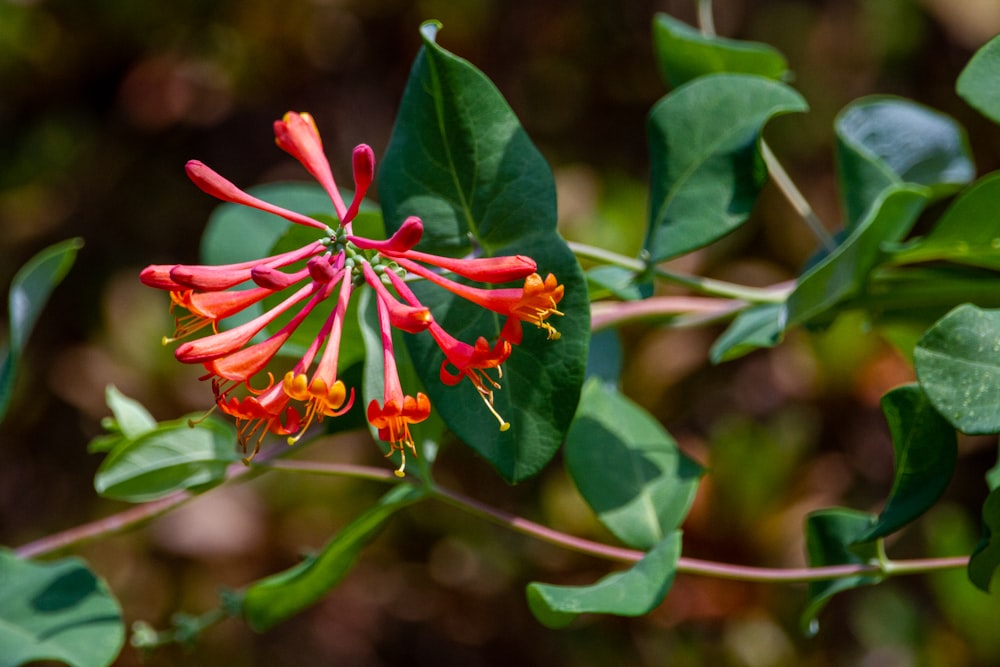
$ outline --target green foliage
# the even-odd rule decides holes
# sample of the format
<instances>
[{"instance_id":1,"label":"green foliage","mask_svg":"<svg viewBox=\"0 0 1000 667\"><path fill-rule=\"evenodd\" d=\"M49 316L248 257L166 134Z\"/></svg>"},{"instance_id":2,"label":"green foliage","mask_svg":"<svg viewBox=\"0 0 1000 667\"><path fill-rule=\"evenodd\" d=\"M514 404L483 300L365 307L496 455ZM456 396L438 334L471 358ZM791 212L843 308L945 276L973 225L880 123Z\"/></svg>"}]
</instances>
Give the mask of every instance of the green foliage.
<instances>
[{"instance_id":1,"label":"green foliage","mask_svg":"<svg viewBox=\"0 0 1000 667\"><path fill-rule=\"evenodd\" d=\"M993 487L983 505L982 514L982 538L975 548L969 560L968 571L969 580L984 592L990 592L993 578L997 568L1000 564L1000 487Z\"/></svg>"},{"instance_id":2,"label":"green foliage","mask_svg":"<svg viewBox=\"0 0 1000 667\"><path fill-rule=\"evenodd\" d=\"M674 531L660 542L629 570L610 574L590 586L567 586L533 583L527 587L527 599L532 612L541 623L552 628L563 628L581 613L599 613L623 616L639 616L650 612L663 600L672 585L681 549L681 531Z\"/></svg>"},{"instance_id":3,"label":"green foliage","mask_svg":"<svg viewBox=\"0 0 1000 667\"><path fill-rule=\"evenodd\" d=\"M0 348L0 421L4 416L9 406L14 389L18 365L31 332L52 291L62 280L71 268L77 253L83 244L82 239L74 238L48 247L30 259L16 274L9 289L7 307L9 322L8 340Z\"/></svg>"},{"instance_id":4,"label":"green foliage","mask_svg":"<svg viewBox=\"0 0 1000 667\"><path fill-rule=\"evenodd\" d=\"M104 582L93 574L80 558L70 558L44 563L21 559L8 550L0 549L0 647L0 667L13 667L41 660L56 660L75 667L105 667L114 661L124 642L124 629L119 605Z\"/></svg>"},{"instance_id":5,"label":"green foliage","mask_svg":"<svg viewBox=\"0 0 1000 667\"><path fill-rule=\"evenodd\" d=\"M298 565L254 583L245 590L241 606L243 615L252 628L261 632L289 618L315 603L340 582L354 564L362 548L374 538L393 514L424 497L425 491L409 485L402 485L391 490L374 505L331 538L317 554L308 557Z\"/></svg>"},{"instance_id":6,"label":"green foliage","mask_svg":"<svg viewBox=\"0 0 1000 667\"><path fill-rule=\"evenodd\" d=\"M691 252L724 236L745 222L767 177L759 142L766 121L779 114L806 111L806 101L791 88L767 78L742 74L715 74L693 80L664 97L651 110L647 124L651 164L650 214L645 244L650 261L657 262Z\"/></svg>"},{"instance_id":7,"label":"green foliage","mask_svg":"<svg viewBox=\"0 0 1000 667\"><path fill-rule=\"evenodd\" d=\"M495 408L512 425L508 431L483 426L490 417L476 389L468 381L449 388L438 379L444 356L429 335L406 338L412 358L434 407L454 434L490 462L507 481L519 482L535 474L556 454L575 411L583 376L589 334L587 289L578 263L556 231L555 189L551 171L496 88L478 69L435 44L437 25L429 22L422 27L423 46L412 69L378 180L388 233L395 231L407 216L419 214L425 223L420 250L457 255L473 252L489 256L527 254L537 262L539 275L554 274L566 290L559 307L564 316L554 323L562 335L558 341L546 340L542 332L528 331L504 367L503 389L494 393ZM495 339L502 324L496 315L432 285L414 285L413 290L443 328L460 340L473 341L480 336Z\"/></svg>"},{"instance_id":8,"label":"green foliage","mask_svg":"<svg viewBox=\"0 0 1000 667\"><path fill-rule=\"evenodd\" d=\"M680 526L691 506L703 469L680 451L672 437L646 412L626 397L592 379L585 387L577 414L567 436L565 455L566 466L581 494L607 528L627 545L649 550Z\"/></svg>"},{"instance_id":9,"label":"green foliage","mask_svg":"<svg viewBox=\"0 0 1000 667\"><path fill-rule=\"evenodd\" d=\"M1000 86L997 81L1000 77L1000 36L997 36L981 48L976 53L963 70L956 83L956 91L967 103L995 122L1000 123Z\"/></svg>"}]
</instances>

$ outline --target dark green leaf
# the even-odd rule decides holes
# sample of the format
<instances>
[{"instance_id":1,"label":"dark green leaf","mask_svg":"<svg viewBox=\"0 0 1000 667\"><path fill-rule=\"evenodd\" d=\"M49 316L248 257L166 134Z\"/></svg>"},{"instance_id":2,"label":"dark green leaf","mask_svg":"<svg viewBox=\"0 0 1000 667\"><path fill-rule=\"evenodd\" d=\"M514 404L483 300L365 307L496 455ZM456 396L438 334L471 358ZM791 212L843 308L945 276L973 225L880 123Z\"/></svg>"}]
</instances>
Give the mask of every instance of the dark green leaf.
<instances>
[{"instance_id":1,"label":"dark green leaf","mask_svg":"<svg viewBox=\"0 0 1000 667\"><path fill-rule=\"evenodd\" d=\"M586 374L588 379L595 379L612 386L617 386L620 381L623 363L623 351L622 344L617 330L613 329L595 332L591 337Z\"/></svg>"},{"instance_id":2,"label":"dark green leaf","mask_svg":"<svg viewBox=\"0 0 1000 667\"><path fill-rule=\"evenodd\" d=\"M623 616L640 616L653 610L664 598L672 585L681 550L681 531L673 531L629 570L610 574L590 586L564 586L536 583L529 584L526 591L529 605L536 618L547 627L556 628L566 627L580 613L599 613Z\"/></svg>"},{"instance_id":3,"label":"dark green leaf","mask_svg":"<svg viewBox=\"0 0 1000 667\"><path fill-rule=\"evenodd\" d=\"M899 241L912 227L927 201L926 189L918 186L895 185L886 188L870 209L866 218L855 226L841 244L809 269L801 278L786 304L785 326L789 327L807 322L825 314L838 304L861 290L870 272L882 257L881 244Z\"/></svg>"},{"instance_id":4,"label":"dark green leaf","mask_svg":"<svg viewBox=\"0 0 1000 667\"><path fill-rule=\"evenodd\" d=\"M979 49L962 71L956 82L956 91L968 104L995 122L1000 123L1000 36L996 36Z\"/></svg>"},{"instance_id":5,"label":"dark green leaf","mask_svg":"<svg viewBox=\"0 0 1000 667\"><path fill-rule=\"evenodd\" d=\"M982 526L983 536L971 555L968 566L968 576L974 585L986 592L990 592L991 584L995 572L1000 563L1000 488L993 488L985 501L982 511Z\"/></svg>"},{"instance_id":6,"label":"dark green leaf","mask_svg":"<svg viewBox=\"0 0 1000 667\"><path fill-rule=\"evenodd\" d=\"M777 80L785 78L788 72L787 62L782 54L767 44L704 35L696 29L668 15L660 13L655 16L653 24L653 40L657 62L664 80L673 88L704 75L727 72L758 75Z\"/></svg>"},{"instance_id":7,"label":"dark green leaf","mask_svg":"<svg viewBox=\"0 0 1000 667\"><path fill-rule=\"evenodd\" d=\"M738 358L756 349L773 347L783 339L784 303L767 303L754 306L740 313L723 333L714 343L710 352L710 360L716 364Z\"/></svg>"},{"instance_id":8,"label":"dark green leaf","mask_svg":"<svg viewBox=\"0 0 1000 667\"><path fill-rule=\"evenodd\" d=\"M330 539L318 554L311 556L294 567L261 580L248 587L243 598L242 612L249 625L256 631L263 631L285 620L317 602L341 581L353 565L363 547L373 540L388 519L397 511L423 498L425 494L421 489L405 484L393 488L373 506Z\"/></svg>"},{"instance_id":9,"label":"dark green leaf","mask_svg":"<svg viewBox=\"0 0 1000 667\"><path fill-rule=\"evenodd\" d=\"M190 427L187 418L163 423L156 428L114 449L103 461L95 476L95 488L102 496L130 502L144 502L158 498L178 490L199 490L224 480L228 465L240 459L236 451L236 434L232 427L217 420L205 419Z\"/></svg>"},{"instance_id":10,"label":"dark green leaf","mask_svg":"<svg viewBox=\"0 0 1000 667\"><path fill-rule=\"evenodd\" d=\"M858 542L867 542L890 534L926 512L940 497L950 482L957 458L957 439L953 427L943 419L917 384L909 384L894 389L882 397L881 405L890 429L895 459L894 482L887 501L875 524L859 538Z\"/></svg>"},{"instance_id":11,"label":"dark green leaf","mask_svg":"<svg viewBox=\"0 0 1000 667\"><path fill-rule=\"evenodd\" d=\"M893 254L893 261L898 264L931 261L946 261L996 270L1000 270L1000 206L1000 172L995 172L984 177L958 197L942 215L929 234L915 242L904 246Z\"/></svg>"},{"instance_id":12,"label":"dark green leaf","mask_svg":"<svg viewBox=\"0 0 1000 667\"><path fill-rule=\"evenodd\" d=\"M84 243L80 238L74 238L48 247L37 254L18 270L9 289L8 301L9 337L6 345L0 346L0 421L5 414L12 396L19 361L32 330L53 289L60 283L73 264L77 253Z\"/></svg>"},{"instance_id":13,"label":"dark green leaf","mask_svg":"<svg viewBox=\"0 0 1000 667\"><path fill-rule=\"evenodd\" d=\"M745 222L767 177L767 173L759 147L761 133L766 122L776 115L808 109L806 103L798 93L785 85L763 77L738 74L714 74L691 81L669 94L653 107L647 123L651 158L651 209L645 245L651 261L657 262L684 254L717 240Z\"/></svg>"},{"instance_id":14,"label":"dark green leaf","mask_svg":"<svg viewBox=\"0 0 1000 667\"><path fill-rule=\"evenodd\" d=\"M430 23L423 26L423 46L412 69L389 146L379 174L379 189L388 232L394 231L408 215L419 215L425 223L421 250L444 254L529 255L536 261L542 277L552 272L566 288L559 308L566 315L553 322L563 336L555 342L539 331L529 330L504 367L503 388L494 393L496 408L512 426L506 433L491 425L492 417L472 384L465 381L454 387L444 386L439 376L443 355L427 333L406 338L414 364L434 407L460 439L488 459L507 480L517 482L537 472L555 454L573 417L583 377L590 326L586 285L575 258L556 231L555 187L551 171L494 85L477 68L439 47L434 41L437 25ZM433 285L413 284L414 291L445 330L470 345L480 336L495 340L502 324L498 316Z\"/></svg>"},{"instance_id":15,"label":"dark green leaf","mask_svg":"<svg viewBox=\"0 0 1000 667\"><path fill-rule=\"evenodd\" d=\"M1000 310L984 310L969 304L957 307L927 331L915 347L914 358L918 380L934 406L956 429L970 434L992 434L1000 432L1000 321Z\"/></svg>"},{"instance_id":16,"label":"dark green leaf","mask_svg":"<svg viewBox=\"0 0 1000 667\"><path fill-rule=\"evenodd\" d=\"M810 513L806 523L806 541L809 567L852 564L867 564L878 557L876 542L852 546L862 534L868 530L874 518L871 514L840 508L833 508ZM808 586L808 602L801 618L803 630L813 636L818 630L818 615L827 602L838 592L865 585L877 584L883 578L878 575L855 575L835 579L810 582Z\"/></svg>"},{"instance_id":17,"label":"dark green leaf","mask_svg":"<svg viewBox=\"0 0 1000 667\"><path fill-rule=\"evenodd\" d=\"M57 660L76 667L105 667L114 661L123 644L125 634L120 607L103 580L96 577L79 558L70 558L43 563L20 559L9 551L0 548L0 667L13 667L40 660Z\"/></svg>"},{"instance_id":18,"label":"dark green leaf","mask_svg":"<svg viewBox=\"0 0 1000 667\"><path fill-rule=\"evenodd\" d=\"M626 544L641 549L651 548L680 526L692 504L703 469L679 450L675 441L652 416L628 398L593 379L586 384L576 416L568 433L564 454L567 468L581 494L607 528Z\"/></svg>"},{"instance_id":19,"label":"dark green leaf","mask_svg":"<svg viewBox=\"0 0 1000 667\"><path fill-rule=\"evenodd\" d=\"M949 116L905 99L881 96L859 99L842 110L835 120L838 176L848 230L871 214L870 209L886 188L892 184L909 183L927 186L934 197L949 194L974 178L975 170L964 130Z\"/></svg>"}]
</instances>

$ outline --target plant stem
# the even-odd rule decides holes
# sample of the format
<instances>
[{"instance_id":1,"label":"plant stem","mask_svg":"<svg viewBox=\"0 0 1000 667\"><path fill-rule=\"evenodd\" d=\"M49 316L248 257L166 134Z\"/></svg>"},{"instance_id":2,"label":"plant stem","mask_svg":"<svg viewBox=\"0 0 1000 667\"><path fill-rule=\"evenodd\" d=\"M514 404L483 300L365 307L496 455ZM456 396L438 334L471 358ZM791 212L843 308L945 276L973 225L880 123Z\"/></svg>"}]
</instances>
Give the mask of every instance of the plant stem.
<instances>
[{"instance_id":1,"label":"plant stem","mask_svg":"<svg viewBox=\"0 0 1000 667\"><path fill-rule=\"evenodd\" d=\"M791 291L791 284L784 283L765 288L754 288L718 280L670 272L658 266L653 268L654 275L658 278L686 287L702 294L757 303L781 303ZM639 259L629 257L600 248L576 242L568 242L569 247L577 256L617 266L639 273L645 272L649 268L646 263Z\"/></svg>"},{"instance_id":2,"label":"plant stem","mask_svg":"<svg viewBox=\"0 0 1000 667\"><path fill-rule=\"evenodd\" d=\"M698 18L698 22L702 33L708 36L715 36L716 33L714 23L712 9L712 0L697 0Z\"/></svg>"}]
</instances>

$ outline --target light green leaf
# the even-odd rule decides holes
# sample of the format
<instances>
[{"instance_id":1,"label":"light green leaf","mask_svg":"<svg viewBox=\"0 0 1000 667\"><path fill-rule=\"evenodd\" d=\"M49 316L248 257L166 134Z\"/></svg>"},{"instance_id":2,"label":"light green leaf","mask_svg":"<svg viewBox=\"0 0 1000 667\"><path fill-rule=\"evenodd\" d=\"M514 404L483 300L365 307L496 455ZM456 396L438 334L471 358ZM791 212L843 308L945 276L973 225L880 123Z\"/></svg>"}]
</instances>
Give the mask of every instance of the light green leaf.
<instances>
[{"instance_id":1,"label":"light green leaf","mask_svg":"<svg viewBox=\"0 0 1000 667\"><path fill-rule=\"evenodd\" d=\"M933 198L951 193L974 178L975 169L964 130L949 116L906 99L883 96L860 98L839 113L834 124L837 140L837 165L841 196L849 229L870 215L870 208L889 186L904 183L923 185L929 188Z\"/></svg>"},{"instance_id":2,"label":"light green leaf","mask_svg":"<svg viewBox=\"0 0 1000 667\"><path fill-rule=\"evenodd\" d=\"M996 123L1000 123L1000 35L992 39L977 51L962 71L956 82L956 91L968 104Z\"/></svg>"},{"instance_id":3,"label":"light green leaf","mask_svg":"<svg viewBox=\"0 0 1000 667\"><path fill-rule=\"evenodd\" d=\"M740 73L757 75L777 80L785 78L788 73L787 62L781 53L767 44L704 35L698 30L666 14L658 13L653 20L653 41L657 63L665 81L674 88L701 76L716 73Z\"/></svg>"},{"instance_id":4,"label":"light green leaf","mask_svg":"<svg viewBox=\"0 0 1000 667\"><path fill-rule=\"evenodd\" d=\"M957 439L953 427L943 419L917 384L909 384L894 389L882 397L881 405L890 429L895 459L894 482L885 506L872 527L858 538L858 542L866 542L889 535L927 511L941 496L950 482L957 458Z\"/></svg>"},{"instance_id":5,"label":"light green leaf","mask_svg":"<svg viewBox=\"0 0 1000 667\"><path fill-rule=\"evenodd\" d=\"M629 570L610 574L590 586L564 586L536 583L529 584L526 591L530 609L540 622L550 628L561 628L567 626L580 613L599 613L623 616L638 616L648 613L661 603L672 585L681 551L681 531L673 531Z\"/></svg>"},{"instance_id":6,"label":"light green leaf","mask_svg":"<svg viewBox=\"0 0 1000 667\"><path fill-rule=\"evenodd\" d=\"M684 254L717 240L745 222L767 177L759 146L761 133L766 122L776 115L807 110L807 105L799 94L785 85L763 77L739 74L715 74L696 79L676 89L653 107L647 123L651 160L651 207L645 247L653 263Z\"/></svg>"},{"instance_id":7,"label":"light green leaf","mask_svg":"<svg viewBox=\"0 0 1000 667\"><path fill-rule=\"evenodd\" d=\"M641 549L651 548L680 526L692 504L703 469L679 450L675 441L652 416L628 398L598 381L592 380L586 384L577 414L569 431L564 451L566 466L581 494L607 528L626 544Z\"/></svg>"},{"instance_id":8,"label":"light green leaf","mask_svg":"<svg viewBox=\"0 0 1000 667\"><path fill-rule=\"evenodd\" d=\"M230 425L211 419L202 420L192 427L186 418L162 423L156 428L115 448L104 460L96 473L94 483L96 491L105 497L132 502L146 502L179 490L201 490L224 480L228 466L240 458L236 451L236 433Z\"/></svg>"},{"instance_id":9,"label":"light green leaf","mask_svg":"<svg viewBox=\"0 0 1000 667\"><path fill-rule=\"evenodd\" d=\"M873 542L854 546L859 536L868 530L874 518L871 514L840 508L833 508L814 512L806 518L806 542L809 567L851 564L867 564L877 557L877 543ZM818 632L818 615L827 602L837 593L864 585L872 585L880 582L883 577L874 575L857 575L828 580L810 582L808 586L808 601L801 618L802 629L810 636Z\"/></svg>"},{"instance_id":10,"label":"light green leaf","mask_svg":"<svg viewBox=\"0 0 1000 667\"><path fill-rule=\"evenodd\" d=\"M113 663L123 644L125 633L119 605L103 580L96 577L81 559L71 558L43 563L20 559L8 550L0 548L0 667L14 667L39 660L58 660L75 667L104 667Z\"/></svg>"},{"instance_id":11,"label":"light green leaf","mask_svg":"<svg viewBox=\"0 0 1000 667\"><path fill-rule=\"evenodd\" d=\"M783 335L784 304L776 303L768 303L754 306L740 313L714 343L710 351L710 360L715 364L738 358L756 349L773 347L782 341Z\"/></svg>"},{"instance_id":12,"label":"light green leaf","mask_svg":"<svg viewBox=\"0 0 1000 667\"><path fill-rule=\"evenodd\" d=\"M0 346L0 421L4 417L12 397L19 361L32 330L53 289L61 282L73 264L77 253L83 245L82 239L74 238L48 247L31 258L14 276L8 295L9 338L5 345Z\"/></svg>"},{"instance_id":13,"label":"light green leaf","mask_svg":"<svg viewBox=\"0 0 1000 667\"><path fill-rule=\"evenodd\" d=\"M109 451L155 428L157 423L150 413L139 402L124 395L114 385L108 385L105 392L106 402L111 411L113 416L102 419L102 425L110 433L93 439L88 443L87 452L96 453Z\"/></svg>"},{"instance_id":14,"label":"light green leaf","mask_svg":"<svg viewBox=\"0 0 1000 667\"><path fill-rule=\"evenodd\" d=\"M246 589L242 602L242 612L249 625L256 631L263 631L297 614L318 601L341 581L353 565L363 547L373 540L389 518L399 510L423 498L426 493L421 489L404 483L392 489L373 506L331 538L319 552L291 568L256 582Z\"/></svg>"},{"instance_id":15,"label":"light green leaf","mask_svg":"<svg viewBox=\"0 0 1000 667\"><path fill-rule=\"evenodd\" d=\"M870 272L882 258L881 244L899 241L912 227L927 201L926 189L918 186L895 185L886 188L869 210L867 217L856 225L836 249L814 265L802 276L786 304L785 327L801 324L825 315L839 303L859 292L863 287Z\"/></svg>"},{"instance_id":16,"label":"light green leaf","mask_svg":"<svg viewBox=\"0 0 1000 667\"><path fill-rule=\"evenodd\" d=\"M914 352L915 367L919 382L934 406L956 429L969 434L992 434L1000 432L1000 320L1000 310L986 310L967 304L956 308L930 328L918 342Z\"/></svg>"}]
</instances>

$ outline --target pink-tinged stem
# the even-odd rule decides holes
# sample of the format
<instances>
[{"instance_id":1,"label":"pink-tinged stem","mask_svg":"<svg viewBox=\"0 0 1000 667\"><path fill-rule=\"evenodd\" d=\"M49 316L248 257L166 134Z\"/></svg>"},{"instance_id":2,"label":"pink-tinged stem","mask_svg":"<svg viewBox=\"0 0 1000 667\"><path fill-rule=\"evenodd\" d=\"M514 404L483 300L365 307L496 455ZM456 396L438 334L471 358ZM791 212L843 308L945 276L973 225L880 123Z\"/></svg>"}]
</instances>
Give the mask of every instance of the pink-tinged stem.
<instances>
[{"instance_id":1,"label":"pink-tinged stem","mask_svg":"<svg viewBox=\"0 0 1000 667\"><path fill-rule=\"evenodd\" d=\"M705 316L723 316L737 311L746 306L745 302L736 300L705 297L676 296L678 297L653 297L639 301L614 302L608 301L599 301L591 304L591 329L596 331L634 321L646 320L657 317L686 316L696 315Z\"/></svg>"}]
</instances>

